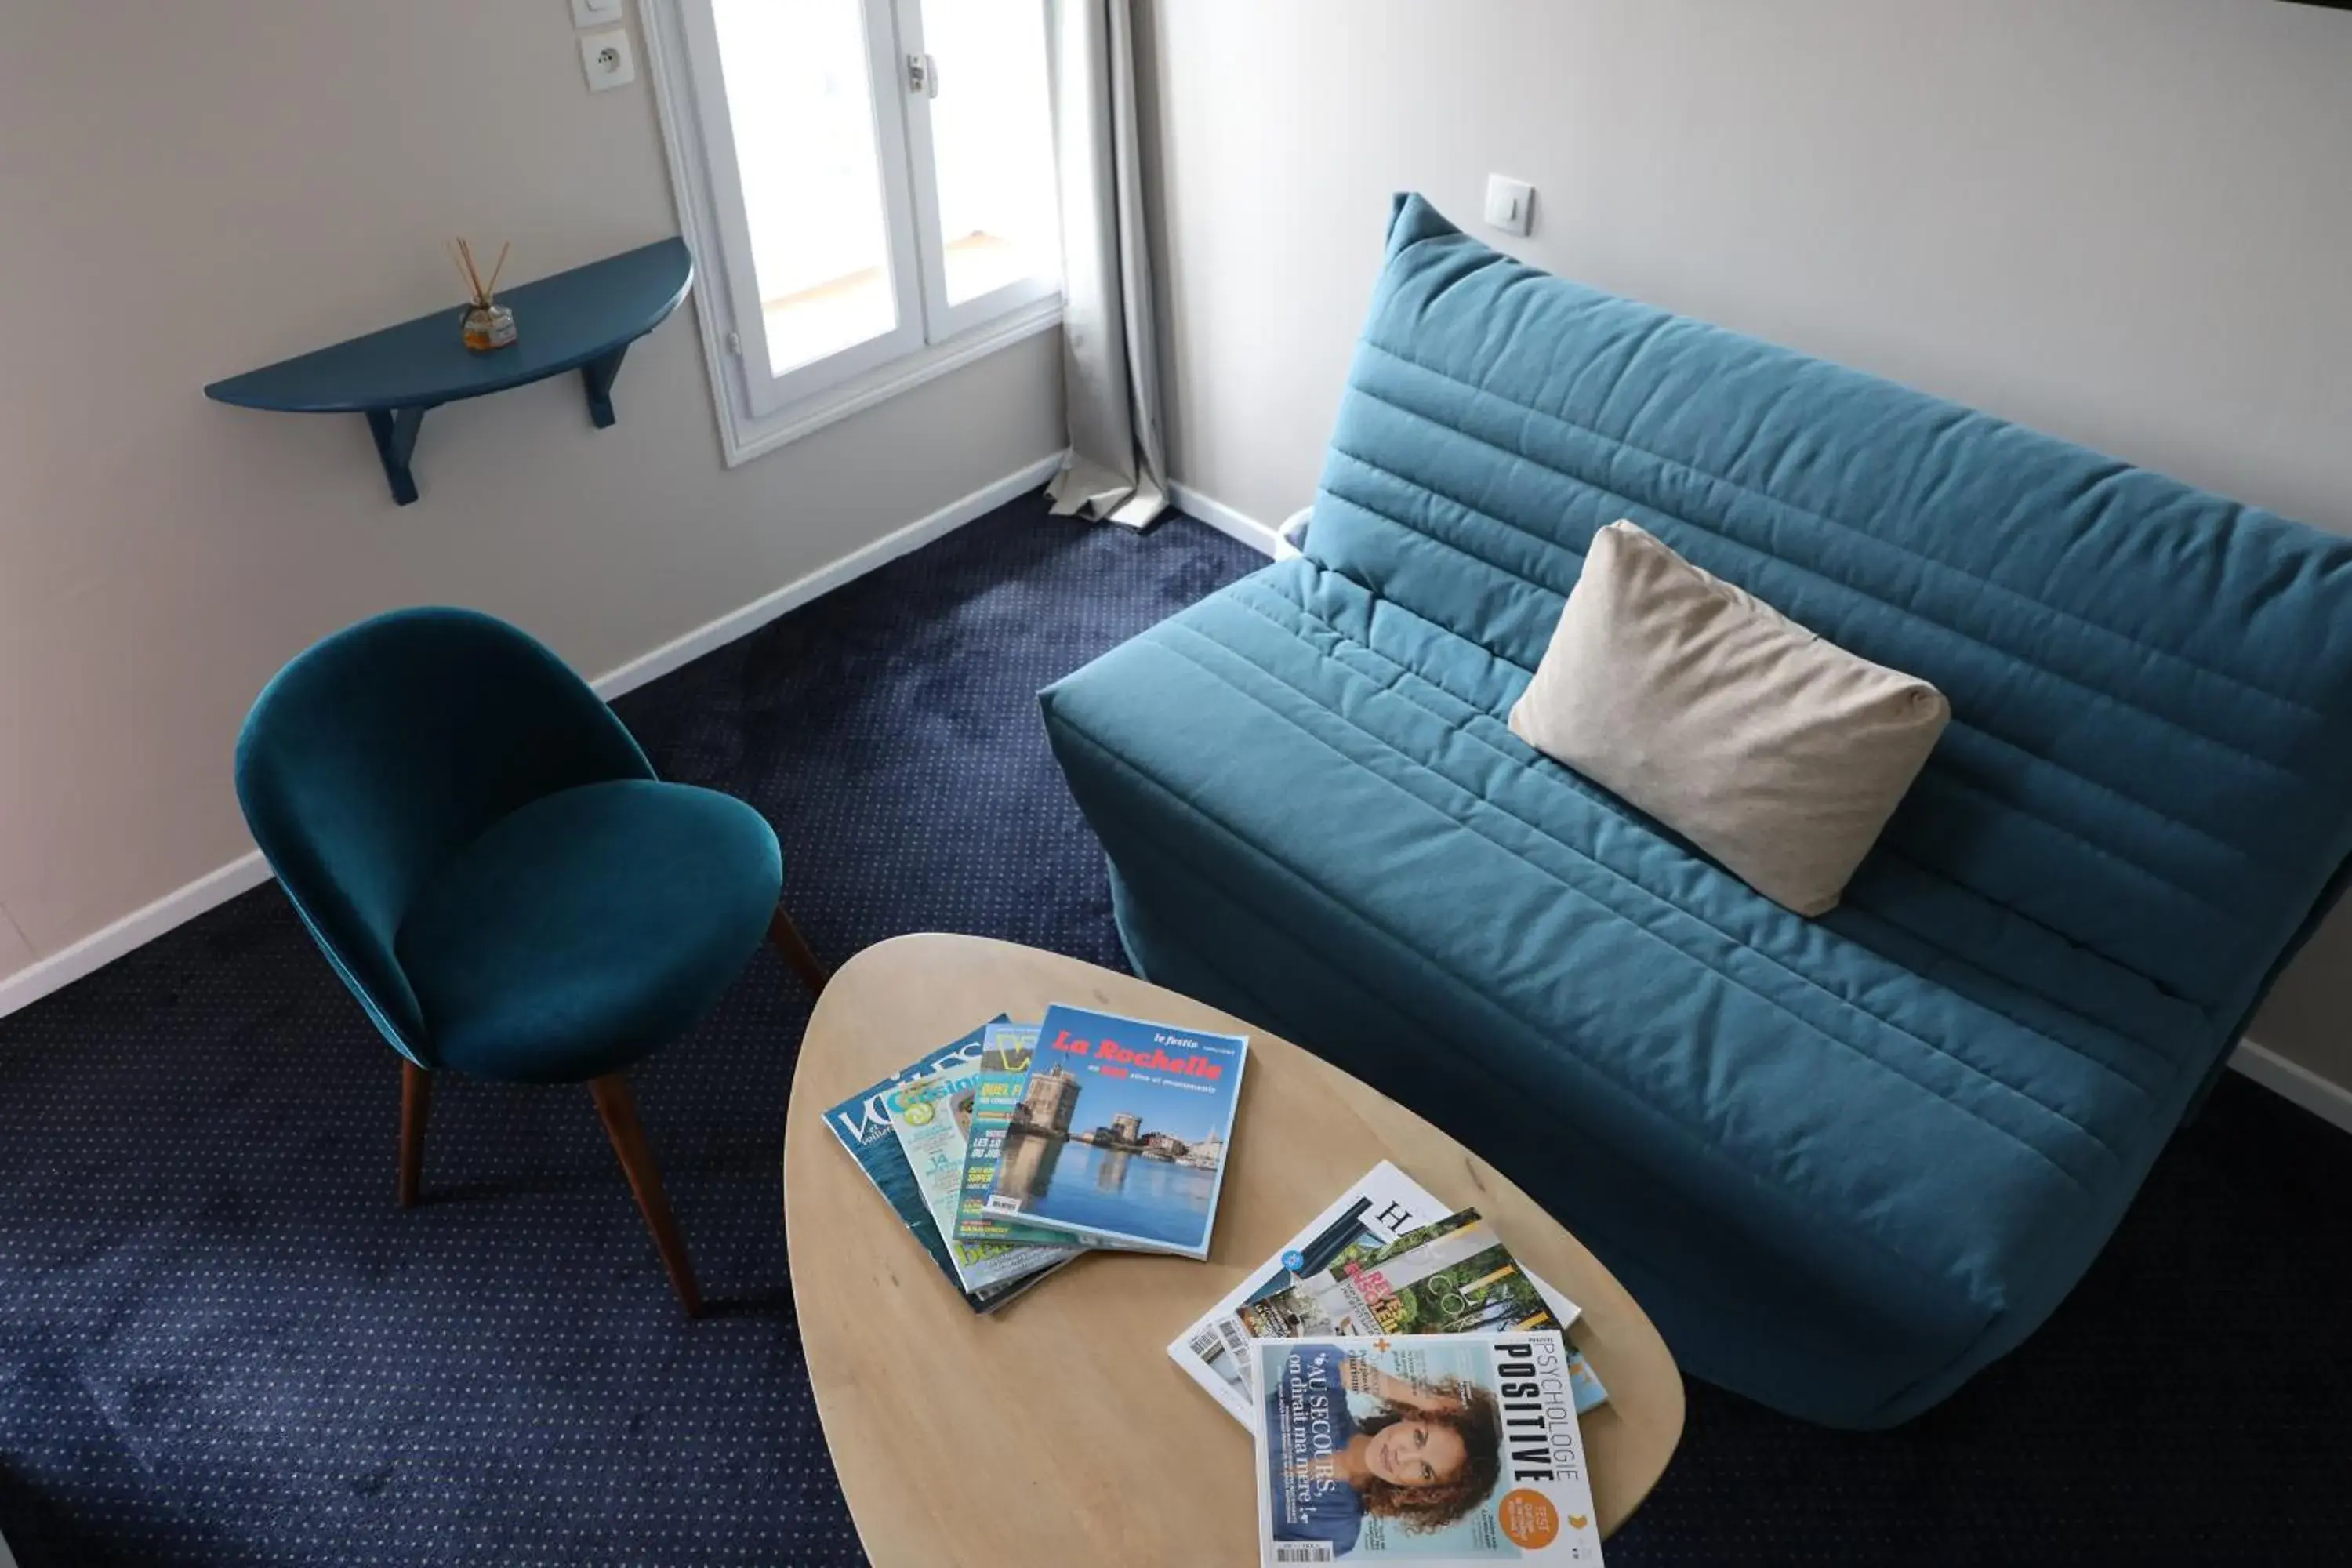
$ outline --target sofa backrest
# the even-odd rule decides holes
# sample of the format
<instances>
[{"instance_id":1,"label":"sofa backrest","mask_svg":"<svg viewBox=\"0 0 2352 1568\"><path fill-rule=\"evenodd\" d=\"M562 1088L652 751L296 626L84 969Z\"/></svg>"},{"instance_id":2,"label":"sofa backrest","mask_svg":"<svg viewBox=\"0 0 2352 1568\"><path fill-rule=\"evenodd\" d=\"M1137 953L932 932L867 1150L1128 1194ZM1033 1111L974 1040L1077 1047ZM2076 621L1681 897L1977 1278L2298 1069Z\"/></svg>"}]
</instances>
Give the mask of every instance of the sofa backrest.
<instances>
[{"instance_id":1,"label":"sofa backrest","mask_svg":"<svg viewBox=\"0 0 2352 1568\"><path fill-rule=\"evenodd\" d=\"M1463 236L1418 196L1403 196L1392 218L1386 265L1348 382L1307 544L1314 559L1528 671L1538 663L1593 531L1624 516L1847 649L1932 680L1951 698L1955 721L1878 849L1943 910L1982 910L2102 957L2233 1030L2326 900L2352 847L2352 543L1962 406L1538 271Z\"/></svg>"}]
</instances>

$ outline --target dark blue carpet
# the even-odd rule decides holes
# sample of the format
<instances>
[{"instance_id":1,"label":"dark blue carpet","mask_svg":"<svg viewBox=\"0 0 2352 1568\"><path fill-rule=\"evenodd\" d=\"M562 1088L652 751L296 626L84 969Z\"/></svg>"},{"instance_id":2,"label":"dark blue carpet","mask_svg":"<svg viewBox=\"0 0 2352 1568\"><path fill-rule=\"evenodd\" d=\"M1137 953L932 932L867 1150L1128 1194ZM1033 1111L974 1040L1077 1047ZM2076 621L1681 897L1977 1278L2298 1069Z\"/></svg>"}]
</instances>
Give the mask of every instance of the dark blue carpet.
<instances>
[{"instance_id":1,"label":"dark blue carpet","mask_svg":"<svg viewBox=\"0 0 2352 1568\"><path fill-rule=\"evenodd\" d=\"M716 1318L683 1323L583 1091L447 1083L436 1100L424 1208L392 1206L396 1068L271 889L258 889L0 1025L0 1529L27 1568L54 1564L842 1563L860 1561L806 1391L785 1273L777 1171L782 1109L807 1002L775 959L762 955L709 1021L643 1069L637 1096ZM1658 1493L1608 1551L1612 1564L2344 1562L2352 1510L2352 1382L2342 1338L2352 1297L2352 1141L2234 1079L2172 1148L2116 1244L2047 1330L1948 1405L1902 1431L1862 1437L1805 1430L1732 1397L1695 1387L1685 1444ZM760 806L785 841L791 902L817 949L835 957L909 929L969 930L1118 963L1097 854L1043 748L1034 688L1256 563L1244 549L1182 519L1145 537L1053 522L1022 501L624 700L618 706L667 776L730 790Z\"/></svg>"}]
</instances>

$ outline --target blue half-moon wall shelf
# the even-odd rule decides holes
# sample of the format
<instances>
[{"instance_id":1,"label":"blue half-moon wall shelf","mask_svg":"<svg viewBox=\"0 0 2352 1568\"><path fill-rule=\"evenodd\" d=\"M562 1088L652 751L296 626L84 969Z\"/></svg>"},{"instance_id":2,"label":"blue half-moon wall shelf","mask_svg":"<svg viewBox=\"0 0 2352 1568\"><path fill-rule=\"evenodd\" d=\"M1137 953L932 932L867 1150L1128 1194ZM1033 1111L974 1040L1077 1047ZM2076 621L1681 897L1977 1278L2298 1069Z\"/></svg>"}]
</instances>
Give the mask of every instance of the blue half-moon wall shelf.
<instances>
[{"instance_id":1,"label":"blue half-moon wall shelf","mask_svg":"<svg viewBox=\"0 0 2352 1568\"><path fill-rule=\"evenodd\" d=\"M502 349L477 353L462 345L459 305L208 385L205 395L220 402L257 409L302 413L362 413L366 418L394 497L404 506L419 495L410 464L424 414L444 404L476 397L579 370L591 417L597 428L614 424L612 385L629 345L665 320L689 290L693 263L683 239L674 237L506 290L498 299L514 311L519 341Z\"/></svg>"}]
</instances>

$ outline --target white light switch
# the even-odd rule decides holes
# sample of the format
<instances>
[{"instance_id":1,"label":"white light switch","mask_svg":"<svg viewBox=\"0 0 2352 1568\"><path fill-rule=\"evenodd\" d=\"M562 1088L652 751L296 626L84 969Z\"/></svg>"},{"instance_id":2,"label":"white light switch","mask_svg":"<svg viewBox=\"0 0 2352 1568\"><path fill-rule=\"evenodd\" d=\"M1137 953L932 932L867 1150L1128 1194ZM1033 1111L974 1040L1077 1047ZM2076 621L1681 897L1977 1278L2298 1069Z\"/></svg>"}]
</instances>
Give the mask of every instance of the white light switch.
<instances>
[{"instance_id":1,"label":"white light switch","mask_svg":"<svg viewBox=\"0 0 2352 1568\"><path fill-rule=\"evenodd\" d=\"M1530 231L1534 187L1529 184L1497 174L1488 176L1484 215L1486 225L1507 233L1526 237Z\"/></svg>"},{"instance_id":2,"label":"white light switch","mask_svg":"<svg viewBox=\"0 0 2352 1568\"><path fill-rule=\"evenodd\" d=\"M624 0L571 0L571 7L576 26L581 28L615 24L624 19Z\"/></svg>"},{"instance_id":3,"label":"white light switch","mask_svg":"<svg viewBox=\"0 0 2352 1568\"><path fill-rule=\"evenodd\" d=\"M584 73L591 91L602 91L629 84L635 79L635 64L628 33L624 27L583 35L579 41Z\"/></svg>"}]
</instances>

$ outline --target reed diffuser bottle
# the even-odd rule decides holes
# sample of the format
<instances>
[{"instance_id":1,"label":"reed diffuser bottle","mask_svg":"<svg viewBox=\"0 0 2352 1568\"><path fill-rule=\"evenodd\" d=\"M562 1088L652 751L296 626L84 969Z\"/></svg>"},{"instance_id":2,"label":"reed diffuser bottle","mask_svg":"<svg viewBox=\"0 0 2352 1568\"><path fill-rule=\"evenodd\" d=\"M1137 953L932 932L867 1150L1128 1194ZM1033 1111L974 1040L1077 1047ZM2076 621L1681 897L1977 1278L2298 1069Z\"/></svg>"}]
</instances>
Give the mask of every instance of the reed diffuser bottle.
<instances>
[{"instance_id":1,"label":"reed diffuser bottle","mask_svg":"<svg viewBox=\"0 0 2352 1568\"><path fill-rule=\"evenodd\" d=\"M517 327L511 309L496 303L494 290L511 246L504 243L487 283L483 279L467 240L461 237L451 247L452 258L469 290L470 302L461 314L461 334L467 349L483 353L511 345L517 341Z\"/></svg>"}]
</instances>

